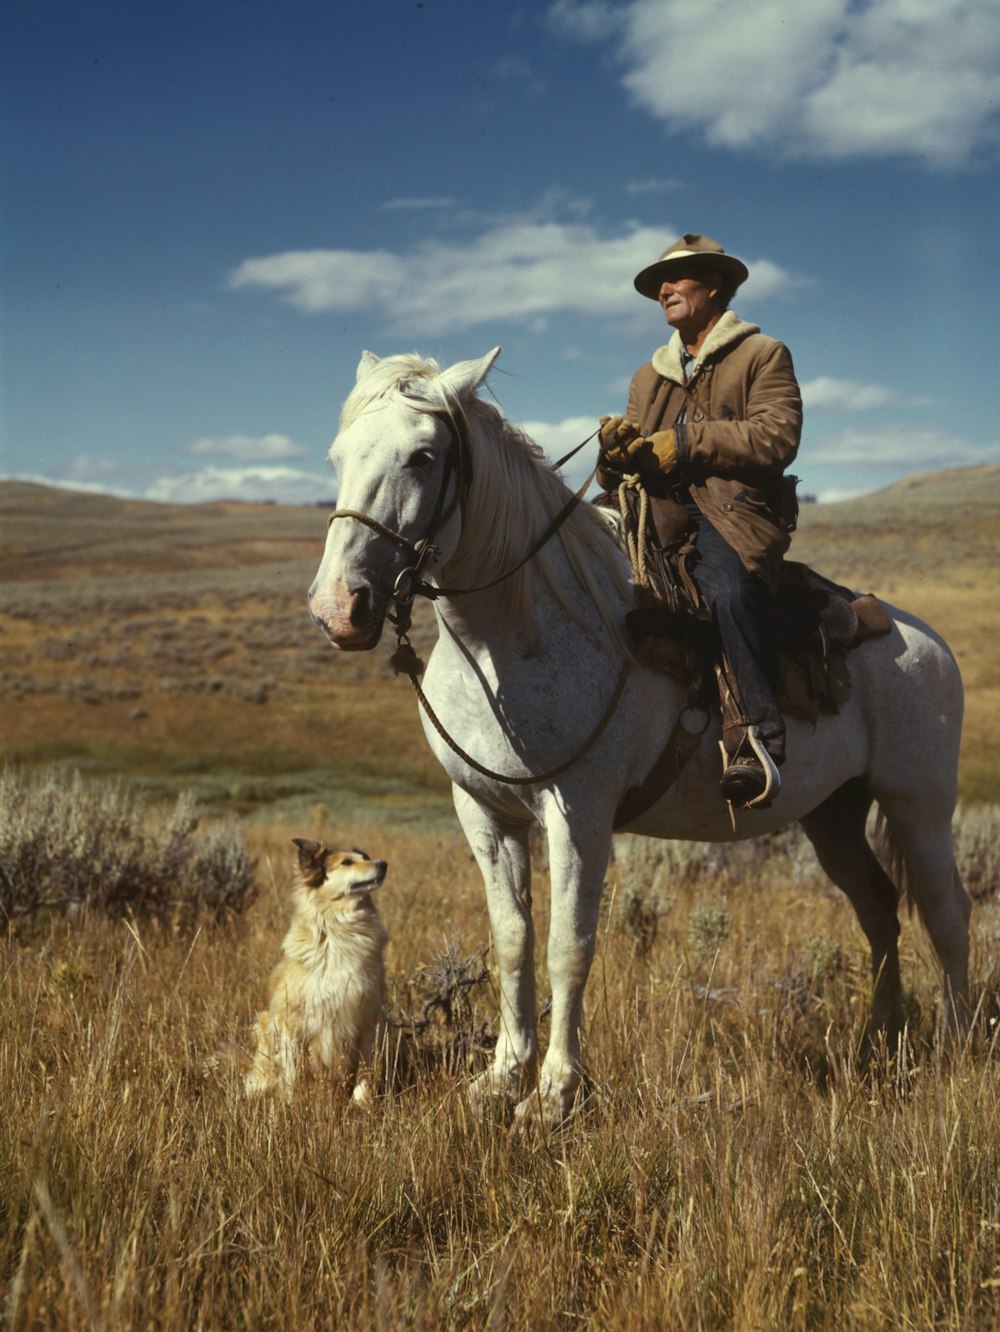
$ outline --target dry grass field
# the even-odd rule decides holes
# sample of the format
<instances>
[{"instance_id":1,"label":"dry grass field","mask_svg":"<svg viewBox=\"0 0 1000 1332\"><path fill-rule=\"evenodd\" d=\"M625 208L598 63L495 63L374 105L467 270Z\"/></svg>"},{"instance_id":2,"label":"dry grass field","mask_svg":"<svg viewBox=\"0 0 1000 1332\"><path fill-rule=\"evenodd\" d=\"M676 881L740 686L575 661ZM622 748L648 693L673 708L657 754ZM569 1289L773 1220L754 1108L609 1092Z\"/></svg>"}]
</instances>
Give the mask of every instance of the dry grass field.
<instances>
[{"instance_id":1,"label":"dry grass field","mask_svg":"<svg viewBox=\"0 0 1000 1332\"><path fill-rule=\"evenodd\" d=\"M806 507L794 552L826 573L924 614L955 646L969 690L958 850L973 904L975 1029L969 1044L947 1056L938 1046L938 979L919 922L903 918L902 952L910 1041L902 1059L866 1074L856 1059L870 993L863 939L842 896L828 885L795 832L723 851L619 839L608 874L598 951L588 991L584 1050L590 1091L567 1133L530 1144L468 1114L461 1083L491 1044L496 1011L482 885L422 740L409 688L387 671L388 647L363 660L336 658L307 624L303 603L326 527L324 510L235 505L175 508L0 485L0 656L4 749L23 771L82 770L91 781L120 776L158 809L184 788L196 793L208 832L234 810L256 866L257 899L220 921L48 910L10 922L3 954L0 1011L0 1314L9 1328L746 1329L1000 1329L1000 890L996 567L1000 466L933 475L848 506ZM321 835L363 846L391 866L379 904L389 930L390 1033L409 1055L410 1076L367 1113L351 1111L319 1083L305 1083L291 1104L247 1104L235 1072L206 1058L244 1041L286 929L293 835ZM541 938L547 926L547 868L539 848L534 909ZM476 974L487 973L461 995L451 988L457 962ZM47 842L58 864L61 830L55 815Z\"/></svg>"}]
</instances>

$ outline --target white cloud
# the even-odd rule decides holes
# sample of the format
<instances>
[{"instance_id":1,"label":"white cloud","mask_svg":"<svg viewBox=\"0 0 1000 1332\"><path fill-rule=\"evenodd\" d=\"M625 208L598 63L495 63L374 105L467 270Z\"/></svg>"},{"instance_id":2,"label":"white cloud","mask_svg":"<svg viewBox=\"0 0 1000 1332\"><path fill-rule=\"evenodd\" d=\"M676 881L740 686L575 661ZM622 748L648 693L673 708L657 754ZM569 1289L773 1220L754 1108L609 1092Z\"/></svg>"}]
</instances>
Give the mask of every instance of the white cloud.
<instances>
[{"instance_id":1,"label":"white cloud","mask_svg":"<svg viewBox=\"0 0 1000 1332\"><path fill-rule=\"evenodd\" d=\"M314 250L287 252L273 256L245 260L230 278L231 288L258 287L286 292L286 301L305 312L359 310L366 307L373 287L387 292L404 286L405 264L400 256L378 251Z\"/></svg>"},{"instance_id":2,"label":"white cloud","mask_svg":"<svg viewBox=\"0 0 1000 1332\"><path fill-rule=\"evenodd\" d=\"M604 237L591 225L529 216L491 222L479 235L465 241L426 240L408 253L354 250L295 251L245 260L230 277L231 289L255 288L270 291L305 313L362 311L381 319L393 332L439 334L504 321L532 326L556 313L580 316L629 316L635 312L637 299L631 278L660 254L673 233L670 227L629 226L616 236ZM752 301L788 296L807 282L767 259L748 262L751 276L743 290Z\"/></svg>"},{"instance_id":3,"label":"white cloud","mask_svg":"<svg viewBox=\"0 0 1000 1332\"><path fill-rule=\"evenodd\" d=\"M830 414L855 411L868 411L894 404L899 401L896 395L884 386L822 376L801 384L801 391L804 405L811 413Z\"/></svg>"},{"instance_id":4,"label":"white cloud","mask_svg":"<svg viewBox=\"0 0 1000 1332\"><path fill-rule=\"evenodd\" d=\"M530 420L518 423L520 429L542 447L549 462L553 464L579 445L597 430L598 423L592 416L569 417L557 423ZM562 470L563 479L575 488L579 486L595 465L597 452L596 438L572 458Z\"/></svg>"},{"instance_id":5,"label":"white cloud","mask_svg":"<svg viewBox=\"0 0 1000 1332\"><path fill-rule=\"evenodd\" d=\"M824 504L837 503L869 493L878 486L870 483L867 487L836 486L819 490L816 496L817 502Z\"/></svg>"},{"instance_id":6,"label":"white cloud","mask_svg":"<svg viewBox=\"0 0 1000 1332\"><path fill-rule=\"evenodd\" d=\"M68 473L71 478L83 486L93 482L100 484L100 479L120 475L121 471L121 463L112 459L96 457L89 453L81 453L74 458L69 465Z\"/></svg>"},{"instance_id":7,"label":"white cloud","mask_svg":"<svg viewBox=\"0 0 1000 1332\"><path fill-rule=\"evenodd\" d=\"M174 475L162 476L149 483L139 482L131 486L123 486L110 481L85 479L73 474L71 466L66 476L30 474L16 474L9 479L88 493L109 495L129 499L144 499L161 503L201 503L219 500L264 501L293 504L319 502L332 499L336 491L336 481L332 470L305 471L281 466L254 466L227 468L208 466L203 468ZM121 463L114 468L120 475Z\"/></svg>"},{"instance_id":8,"label":"white cloud","mask_svg":"<svg viewBox=\"0 0 1000 1332\"><path fill-rule=\"evenodd\" d=\"M915 430L905 425L899 424L871 430L847 430L820 444L809 444L801 456L801 461L810 465L833 464L840 466L899 467L909 471L974 465L996 460L1000 455L1000 442L981 443L943 432L925 429Z\"/></svg>"},{"instance_id":9,"label":"white cloud","mask_svg":"<svg viewBox=\"0 0 1000 1332\"><path fill-rule=\"evenodd\" d=\"M287 436L275 433L262 436L250 436L237 434L221 437L203 437L186 446L185 453L199 455L215 455L232 458L247 462L262 462L306 456L311 450L295 443Z\"/></svg>"},{"instance_id":10,"label":"white cloud","mask_svg":"<svg viewBox=\"0 0 1000 1332\"><path fill-rule=\"evenodd\" d=\"M144 498L165 503L196 503L222 499L250 501L274 501L282 503L309 503L330 497L336 489L332 472L312 473L281 466L252 466L240 468L224 468L209 466L198 470L159 478L146 488Z\"/></svg>"},{"instance_id":11,"label":"white cloud","mask_svg":"<svg viewBox=\"0 0 1000 1332\"><path fill-rule=\"evenodd\" d=\"M558 33L582 41L613 41L625 71L623 81L636 103L677 133L700 130L708 142L731 148L763 147L823 159L893 155L914 156L938 167L959 164L980 148L997 144L1000 97L1000 29L993 0L815 0L793 6L786 0L700 0L635 0L614 8L587 0L558 0L548 13Z\"/></svg>"}]
</instances>

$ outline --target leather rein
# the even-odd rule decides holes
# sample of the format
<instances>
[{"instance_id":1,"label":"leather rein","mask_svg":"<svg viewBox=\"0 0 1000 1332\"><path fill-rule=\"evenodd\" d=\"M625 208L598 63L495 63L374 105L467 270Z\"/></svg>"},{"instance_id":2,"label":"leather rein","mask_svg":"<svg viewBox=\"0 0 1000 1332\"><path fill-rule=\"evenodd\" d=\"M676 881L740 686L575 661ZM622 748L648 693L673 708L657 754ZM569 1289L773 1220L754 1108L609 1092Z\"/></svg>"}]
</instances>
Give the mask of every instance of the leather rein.
<instances>
[{"instance_id":1,"label":"leather rein","mask_svg":"<svg viewBox=\"0 0 1000 1332\"><path fill-rule=\"evenodd\" d=\"M508 785L541 785L572 767L593 747L607 726L624 691L632 667L627 659L612 695L596 727L573 755L545 773L522 776L506 775L487 768L462 749L441 723L418 682L424 667L408 639L413 601L418 594L432 600L475 594L498 586L526 565L558 531L581 501L593 478L596 467L548 525L519 562L491 582L468 588L448 588L429 583L421 577L426 563L438 553L432 542L459 506L464 513L465 497L472 483L472 460L466 420L449 411L439 413L449 427L450 441L443 477L426 535L414 542L362 511L338 508L330 516L327 527L340 518L352 518L406 550L413 561L398 574L390 598L396 609L386 615L396 627L397 648L391 661L396 671L407 675L431 724L442 739L469 766L486 777ZM596 430L554 465L556 471L596 436ZM453 478L456 484L450 500L446 499Z\"/></svg>"},{"instance_id":2,"label":"leather rein","mask_svg":"<svg viewBox=\"0 0 1000 1332\"><path fill-rule=\"evenodd\" d=\"M427 582L422 577L424 566L437 552L432 541L459 506L464 511L465 497L472 484L473 474L471 452L465 415L458 418L451 412L440 412L449 429L450 441L441 485L426 536L413 542L362 511L337 509L329 516L328 527L337 518L353 518L405 549L414 562L402 570L397 577L390 598L396 605L396 614L389 616L392 624L403 625L400 637L409 629L409 609L417 595L433 600L475 594L498 586L524 567L555 534L582 500L596 472L596 467L536 540L518 563L490 582L469 588L446 588ZM552 466L556 472L597 435L595 431ZM449 484L454 476L456 484L450 503L446 502Z\"/></svg>"},{"instance_id":3,"label":"leather rein","mask_svg":"<svg viewBox=\"0 0 1000 1332\"><path fill-rule=\"evenodd\" d=\"M526 565L561 527L582 499L596 471L596 467L515 566L491 582L472 588L442 588L422 579L423 568L435 552L433 539L459 506L464 513L465 496L472 483L472 460L466 419L449 411L441 413L449 428L450 440L445 471L426 536L413 542L361 511L337 509L330 517L328 526L337 518L353 518L408 551L414 562L398 574L390 599L395 603L395 614L386 613L396 629L397 645L391 665L409 678L421 706L438 735L465 764L487 778L510 786L543 785L578 763L596 743L608 725L623 694L631 671L631 661L626 659L615 688L596 727L572 755L544 773L516 777L491 770L472 757L448 733L434 711L419 682L424 667L408 639L413 600L418 594L433 600L474 594L497 586ZM656 764L639 785L626 791L615 813L613 828L620 830L636 820L671 787L699 746L709 720L705 677L700 674L690 688L687 704L677 718ZM596 436L597 430L552 466L557 471ZM453 475L457 483L450 502L446 498Z\"/></svg>"}]
</instances>

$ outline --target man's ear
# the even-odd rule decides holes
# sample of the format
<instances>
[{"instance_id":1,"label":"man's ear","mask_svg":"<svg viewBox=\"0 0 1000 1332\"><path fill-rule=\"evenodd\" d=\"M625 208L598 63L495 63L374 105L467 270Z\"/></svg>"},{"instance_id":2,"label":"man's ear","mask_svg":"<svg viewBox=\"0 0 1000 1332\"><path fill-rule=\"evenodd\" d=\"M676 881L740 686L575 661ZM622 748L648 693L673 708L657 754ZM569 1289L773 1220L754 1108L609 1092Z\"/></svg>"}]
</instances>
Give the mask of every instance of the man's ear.
<instances>
[{"instance_id":1,"label":"man's ear","mask_svg":"<svg viewBox=\"0 0 1000 1332\"><path fill-rule=\"evenodd\" d=\"M715 301L723 289L724 281L722 274L714 271L706 271L704 276L703 283L709 291L712 299Z\"/></svg>"}]
</instances>

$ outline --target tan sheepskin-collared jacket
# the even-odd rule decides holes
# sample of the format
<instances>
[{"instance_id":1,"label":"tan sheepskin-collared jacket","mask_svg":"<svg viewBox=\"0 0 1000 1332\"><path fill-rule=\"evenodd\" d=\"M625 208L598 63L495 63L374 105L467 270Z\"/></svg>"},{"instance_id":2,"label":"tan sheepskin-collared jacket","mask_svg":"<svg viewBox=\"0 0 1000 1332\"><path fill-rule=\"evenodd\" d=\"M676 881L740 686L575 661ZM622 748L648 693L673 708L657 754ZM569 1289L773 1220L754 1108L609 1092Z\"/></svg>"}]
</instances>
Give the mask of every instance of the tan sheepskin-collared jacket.
<instances>
[{"instance_id":1,"label":"tan sheepskin-collared jacket","mask_svg":"<svg viewBox=\"0 0 1000 1332\"><path fill-rule=\"evenodd\" d=\"M695 503L740 556L747 568L761 577L772 591L776 590L783 556L791 541L781 503L782 474L797 455L802 423L801 397L788 348L727 310L710 332L685 382L681 361L682 342L678 333L635 373L631 383L626 416L645 436L674 427L677 441L677 473L670 476L685 483ZM685 407L684 421L676 420Z\"/></svg>"}]
</instances>

